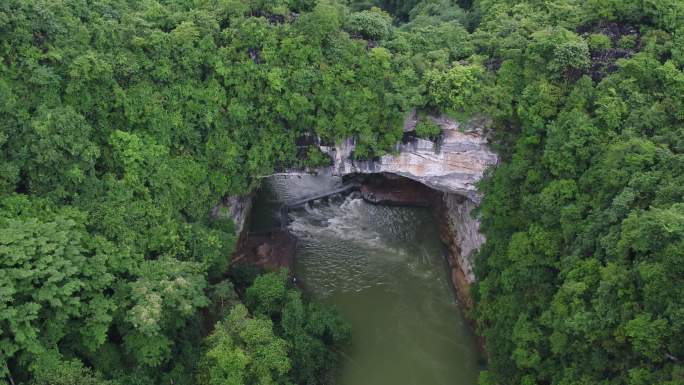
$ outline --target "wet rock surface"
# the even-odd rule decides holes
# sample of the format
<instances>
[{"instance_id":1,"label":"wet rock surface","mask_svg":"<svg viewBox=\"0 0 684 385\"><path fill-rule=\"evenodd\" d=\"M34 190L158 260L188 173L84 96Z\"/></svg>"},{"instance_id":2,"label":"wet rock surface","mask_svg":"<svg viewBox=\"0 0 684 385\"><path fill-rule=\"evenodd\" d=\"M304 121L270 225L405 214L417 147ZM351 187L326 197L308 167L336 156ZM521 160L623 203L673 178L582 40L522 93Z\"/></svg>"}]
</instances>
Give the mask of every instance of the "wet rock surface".
<instances>
[{"instance_id":1,"label":"wet rock surface","mask_svg":"<svg viewBox=\"0 0 684 385\"><path fill-rule=\"evenodd\" d=\"M472 308L473 302L470 292L470 285L475 282L475 276L473 270L475 262L475 254L486 239L479 231L479 220L473 217L472 212L476 207L475 203L456 194L443 194L439 200L435 201L433 208L440 225L440 238L449 251L448 256L451 278L459 300L464 307L468 309Z\"/></svg>"}]
</instances>

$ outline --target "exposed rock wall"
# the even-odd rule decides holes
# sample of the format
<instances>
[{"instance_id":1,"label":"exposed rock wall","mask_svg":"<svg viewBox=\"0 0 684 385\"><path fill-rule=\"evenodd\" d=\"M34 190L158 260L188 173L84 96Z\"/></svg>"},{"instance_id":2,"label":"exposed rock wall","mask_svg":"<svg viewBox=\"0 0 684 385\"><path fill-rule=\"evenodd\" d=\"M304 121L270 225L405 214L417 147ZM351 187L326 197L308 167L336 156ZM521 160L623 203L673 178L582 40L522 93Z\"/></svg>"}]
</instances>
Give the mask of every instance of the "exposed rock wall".
<instances>
[{"instance_id":1,"label":"exposed rock wall","mask_svg":"<svg viewBox=\"0 0 684 385\"><path fill-rule=\"evenodd\" d=\"M297 239L287 231L275 230L269 233L257 234L249 234L246 241L236 252L231 261L232 264L239 264L243 263L258 266L268 271L276 271L282 268L286 268L292 277L294 273L293 265L297 242Z\"/></svg>"},{"instance_id":2,"label":"exposed rock wall","mask_svg":"<svg viewBox=\"0 0 684 385\"><path fill-rule=\"evenodd\" d=\"M438 142L417 138L396 145L395 154L390 154L371 160L358 161L353 159L355 140L350 138L332 147L322 147L322 150L330 155L334 162L329 171L334 175L344 175L356 173L366 174L375 173L391 173L413 179L439 191L462 195L477 203L481 198L477 191L476 183L481 179L485 170L498 162L497 155L489 149L483 130L487 120L481 119L474 120L465 125L443 117L430 118L442 128L442 139ZM409 116L404 131L409 132L415 129L416 121L415 116Z\"/></svg>"},{"instance_id":3,"label":"exposed rock wall","mask_svg":"<svg viewBox=\"0 0 684 385\"><path fill-rule=\"evenodd\" d=\"M440 222L440 236L449 251L448 260L451 279L460 302L467 308L471 308L473 304L469 286L475 281L474 269L474 255L486 239L479 231L479 221L471 215L476 206L474 202L460 195L448 193L444 193L435 205L435 212Z\"/></svg>"},{"instance_id":4,"label":"exposed rock wall","mask_svg":"<svg viewBox=\"0 0 684 385\"><path fill-rule=\"evenodd\" d=\"M455 194L444 194L442 198L444 203L445 213L448 228L453 236L453 241L459 248L458 264L462 267L463 272L466 278L469 282L473 282L475 278L472 268L474 254L485 241L484 235L479 232L479 221L472 216L472 212L476 207L475 203L469 200Z\"/></svg>"}]
</instances>

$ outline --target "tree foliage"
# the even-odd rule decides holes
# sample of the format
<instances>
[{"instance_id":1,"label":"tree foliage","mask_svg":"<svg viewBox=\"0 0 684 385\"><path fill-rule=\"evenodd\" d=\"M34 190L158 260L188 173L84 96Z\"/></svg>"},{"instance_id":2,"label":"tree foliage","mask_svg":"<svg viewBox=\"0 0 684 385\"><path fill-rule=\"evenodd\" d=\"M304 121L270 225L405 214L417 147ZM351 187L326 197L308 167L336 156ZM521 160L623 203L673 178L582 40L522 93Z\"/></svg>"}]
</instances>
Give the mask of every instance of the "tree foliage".
<instances>
[{"instance_id":1,"label":"tree foliage","mask_svg":"<svg viewBox=\"0 0 684 385\"><path fill-rule=\"evenodd\" d=\"M662 21L674 16L671 10L646 22L637 15L649 14L654 5L637 2L567 1L555 3L480 1L482 23L474 35L488 57L503 61L493 78L484 83L486 108L493 117L498 148L504 160L483 184L484 200L481 208L482 228L488 239L476 263L478 274L476 316L490 355L490 367L481 377L481 384L678 384L684 382L681 360L684 337L680 319L684 306L682 296L681 243L682 160L680 135L684 122L676 107L684 74L668 53L675 28ZM621 56L600 73L593 72L597 61L603 63L618 52Z\"/></svg>"},{"instance_id":2,"label":"tree foliage","mask_svg":"<svg viewBox=\"0 0 684 385\"><path fill-rule=\"evenodd\" d=\"M198 384L323 384L328 382L328 377L338 358L336 350L344 346L350 338L349 327L333 310L316 304L303 302L299 292L286 286L287 272L260 274L246 291L246 303L250 311L242 304L235 305L223 321L218 323L206 342L206 347L197 371Z\"/></svg>"},{"instance_id":3,"label":"tree foliage","mask_svg":"<svg viewBox=\"0 0 684 385\"><path fill-rule=\"evenodd\" d=\"M317 166L327 162L320 150L298 147L298 138L315 135L326 143L356 137L356 160L385 155L403 137L403 119L413 109L465 118L475 115L491 116L493 141L502 161L481 185L485 197L479 213L487 240L477 260L476 316L491 362L481 377L482 384L675 384L684 382L683 224L684 74L684 4L680 1L603 0L351 1L322 0L80 1L7 0L0 3L0 362L0 378L39 383L321 383L335 360L334 347L347 341L349 330L332 311L304 301L276 275L261 276L245 294L245 308L222 278L241 274L227 271L235 241L234 227L208 214L225 195L248 193L275 168ZM420 135L433 136L434 127L420 125Z\"/></svg>"},{"instance_id":4,"label":"tree foliage","mask_svg":"<svg viewBox=\"0 0 684 385\"><path fill-rule=\"evenodd\" d=\"M240 304L234 307L227 316L225 320L218 324L207 340L208 349L205 353L198 369L198 384L254 384L263 385L283 383L285 376L290 369L291 364L286 351L286 342L274 335L273 326L270 320L249 317L245 306Z\"/></svg>"},{"instance_id":5,"label":"tree foliage","mask_svg":"<svg viewBox=\"0 0 684 385\"><path fill-rule=\"evenodd\" d=\"M378 8L374 7L369 10L362 11L354 13L348 19L347 29L352 33L358 34L366 39L379 40L383 40L389 38L392 31L391 24L391 19L390 15Z\"/></svg>"}]
</instances>

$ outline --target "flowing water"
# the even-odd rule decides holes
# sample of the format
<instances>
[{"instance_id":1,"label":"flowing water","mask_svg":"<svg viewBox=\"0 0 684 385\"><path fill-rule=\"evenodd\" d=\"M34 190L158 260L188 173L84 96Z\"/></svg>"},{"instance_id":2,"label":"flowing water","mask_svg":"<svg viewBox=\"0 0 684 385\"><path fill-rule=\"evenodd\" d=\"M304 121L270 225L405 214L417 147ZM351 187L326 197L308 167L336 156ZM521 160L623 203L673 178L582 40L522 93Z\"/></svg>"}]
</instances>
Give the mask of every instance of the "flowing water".
<instances>
[{"instance_id":1,"label":"flowing water","mask_svg":"<svg viewBox=\"0 0 684 385\"><path fill-rule=\"evenodd\" d=\"M288 228L299 240L295 261L295 275L299 286L316 300L336 306L353 325L353 341L336 384L341 385L473 385L477 383L479 356L476 343L456 303L447 275L437 225L429 210L417 208L376 206L366 203L355 194L334 198L327 202L317 202L300 210L290 211L291 221ZM331 177L306 176L291 178L273 178L266 183L255 204L252 230L264 230L273 225L279 203L334 188L340 181Z\"/></svg>"}]
</instances>

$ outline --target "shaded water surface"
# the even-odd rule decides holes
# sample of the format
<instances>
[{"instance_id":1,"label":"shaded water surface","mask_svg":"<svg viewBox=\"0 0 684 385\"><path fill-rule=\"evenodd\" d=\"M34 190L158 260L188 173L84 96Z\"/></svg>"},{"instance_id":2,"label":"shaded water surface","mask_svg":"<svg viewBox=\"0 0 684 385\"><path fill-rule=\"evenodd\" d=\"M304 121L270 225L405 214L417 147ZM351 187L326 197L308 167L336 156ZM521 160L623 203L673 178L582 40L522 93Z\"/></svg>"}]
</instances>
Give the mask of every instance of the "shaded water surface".
<instances>
[{"instance_id":1,"label":"shaded water surface","mask_svg":"<svg viewBox=\"0 0 684 385\"><path fill-rule=\"evenodd\" d=\"M368 204L353 194L346 197L336 197L327 202L318 202L301 210L291 211L290 231L299 238L295 267L297 282L307 294L322 302L336 306L353 325L353 341L336 384L341 385L473 385L477 383L478 355L476 343L456 303L447 278L437 224L428 209L377 206ZM334 188L340 181L332 178L307 176L308 177L269 180L259 196L252 225L254 230L263 230L272 224L279 203Z\"/></svg>"}]
</instances>

